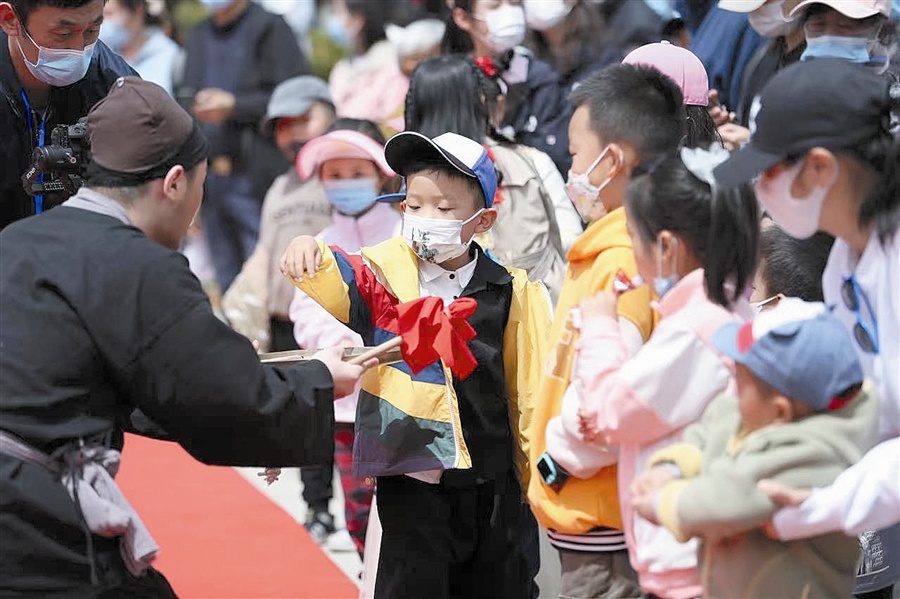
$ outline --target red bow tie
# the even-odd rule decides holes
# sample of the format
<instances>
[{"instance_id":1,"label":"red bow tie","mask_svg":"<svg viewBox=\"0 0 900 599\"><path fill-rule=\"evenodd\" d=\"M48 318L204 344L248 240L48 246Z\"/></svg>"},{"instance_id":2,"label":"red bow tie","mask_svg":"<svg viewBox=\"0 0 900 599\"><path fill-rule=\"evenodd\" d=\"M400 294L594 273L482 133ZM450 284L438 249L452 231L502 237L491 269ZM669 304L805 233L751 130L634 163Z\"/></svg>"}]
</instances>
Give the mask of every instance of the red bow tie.
<instances>
[{"instance_id":1,"label":"red bow tie","mask_svg":"<svg viewBox=\"0 0 900 599\"><path fill-rule=\"evenodd\" d=\"M475 331L466 319L475 313L478 304L473 298L461 298L454 301L445 308L443 300L438 297L427 297L396 305L399 329L402 339L401 352L414 375L441 358L457 378L465 380L477 366L477 361L466 344L476 336Z\"/></svg>"}]
</instances>

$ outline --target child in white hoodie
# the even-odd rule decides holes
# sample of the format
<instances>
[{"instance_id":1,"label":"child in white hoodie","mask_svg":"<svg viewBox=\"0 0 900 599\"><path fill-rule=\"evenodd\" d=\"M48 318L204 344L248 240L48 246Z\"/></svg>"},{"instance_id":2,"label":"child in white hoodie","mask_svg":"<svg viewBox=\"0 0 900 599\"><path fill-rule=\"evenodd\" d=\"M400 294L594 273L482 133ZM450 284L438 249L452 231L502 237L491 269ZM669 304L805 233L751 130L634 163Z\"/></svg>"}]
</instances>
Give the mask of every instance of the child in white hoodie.
<instances>
[{"instance_id":1,"label":"child in white hoodie","mask_svg":"<svg viewBox=\"0 0 900 599\"><path fill-rule=\"evenodd\" d=\"M333 206L332 223L316 236L328 246L337 245L349 252L359 251L361 247L372 246L400 234L401 214L392 204L376 203L375 198L385 192L395 191L396 175L384 159L384 140L375 122L347 118L335 121L328 133L309 142L298 155L297 168L304 179L316 173L323 185L326 197ZM356 392L335 402L335 462L338 467L345 500L346 527L361 558L363 553L367 523L373 492L372 479L354 477L351 473L352 453L357 396ZM301 290L297 289L289 311L298 345L303 348L331 347L335 345L360 346L363 342L358 335L336 319ZM313 509L312 524L326 533L334 532L333 517L326 511Z\"/></svg>"}]
</instances>

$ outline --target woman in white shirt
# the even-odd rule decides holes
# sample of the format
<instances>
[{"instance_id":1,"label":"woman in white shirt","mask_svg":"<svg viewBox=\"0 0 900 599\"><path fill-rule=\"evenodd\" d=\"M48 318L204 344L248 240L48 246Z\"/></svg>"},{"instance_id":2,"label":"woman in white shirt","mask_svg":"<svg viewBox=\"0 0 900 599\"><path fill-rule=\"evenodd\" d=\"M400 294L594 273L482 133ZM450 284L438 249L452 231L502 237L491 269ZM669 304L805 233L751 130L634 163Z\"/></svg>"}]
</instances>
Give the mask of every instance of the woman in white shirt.
<instances>
[{"instance_id":1,"label":"woman in white shirt","mask_svg":"<svg viewBox=\"0 0 900 599\"><path fill-rule=\"evenodd\" d=\"M864 556L856 594L883 590L900 579L900 554L895 553L900 545L900 511L885 515L883 506L900 505L900 482L896 478L867 491L877 474L897 469L896 437L900 437L900 206L900 141L890 133L891 100L887 81L870 71L847 61L822 58L793 65L777 74L761 93L756 118L756 129L748 145L715 171L721 185L732 185L759 176L754 186L759 200L777 224L794 237L807 239L819 229L837 237L822 278L825 301L852 333L866 376L874 381L880 397L879 445L829 488L798 494L773 483L764 483L774 500L801 504L778 512L773 525L782 538L799 538L836 530L855 532L896 524L893 528L863 535L862 545L871 548Z\"/></svg>"}]
</instances>

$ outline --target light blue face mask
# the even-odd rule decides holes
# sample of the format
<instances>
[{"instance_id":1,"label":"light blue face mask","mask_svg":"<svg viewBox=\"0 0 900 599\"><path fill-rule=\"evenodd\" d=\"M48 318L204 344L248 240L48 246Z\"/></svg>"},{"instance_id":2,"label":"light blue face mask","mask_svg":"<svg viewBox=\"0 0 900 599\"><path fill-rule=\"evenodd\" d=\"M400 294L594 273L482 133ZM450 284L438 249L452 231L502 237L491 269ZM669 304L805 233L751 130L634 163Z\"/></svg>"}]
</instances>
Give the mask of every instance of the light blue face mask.
<instances>
[{"instance_id":1,"label":"light blue face mask","mask_svg":"<svg viewBox=\"0 0 900 599\"><path fill-rule=\"evenodd\" d=\"M131 33L120 23L112 21L104 21L100 30L99 39L104 42L107 46L115 52L119 54L131 38Z\"/></svg>"},{"instance_id":2,"label":"light blue face mask","mask_svg":"<svg viewBox=\"0 0 900 599\"><path fill-rule=\"evenodd\" d=\"M16 39L28 70L38 80L55 87L62 87L70 85L82 79L86 74L92 59L95 43L89 44L82 50L48 48L38 45L28 33L24 32L26 37L38 48L38 58L36 63L31 63L25 54L18 37Z\"/></svg>"},{"instance_id":3,"label":"light blue face mask","mask_svg":"<svg viewBox=\"0 0 900 599\"><path fill-rule=\"evenodd\" d=\"M842 36L824 35L807 39L807 47L801 56L801 60L805 61L814 58L835 58L862 64L870 62L869 42L868 38Z\"/></svg>"},{"instance_id":4,"label":"light blue face mask","mask_svg":"<svg viewBox=\"0 0 900 599\"><path fill-rule=\"evenodd\" d=\"M378 180L373 178L363 178L340 180L332 180L322 181L323 188L327 199L339 213L349 216L356 216L362 213L372 206L376 197Z\"/></svg>"},{"instance_id":5,"label":"light blue face mask","mask_svg":"<svg viewBox=\"0 0 900 599\"><path fill-rule=\"evenodd\" d=\"M662 275L662 255L663 251L661 238L657 238L657 274L653 278L652 284L657 297L662 298L675 286L679 279L677 273L673 272L668 275ZM672 238L673 247L672 262L674 262L675 249L677 248L678 238ZM674 265L670 264L671 270L675 270Z\"/></svg>"},{"instance_id":6,"label":"light blue face mask","mask_svg":"<svg viewBox=\"0 0 900 599\"><path fill-rule=\"evenodd\" d=\"M337 15L330 15L326 20L325 29L328 36L334 43L344 48L351 48L353 44L353 40L347 32L343 22Z\"/></svg>"}]
</instances>

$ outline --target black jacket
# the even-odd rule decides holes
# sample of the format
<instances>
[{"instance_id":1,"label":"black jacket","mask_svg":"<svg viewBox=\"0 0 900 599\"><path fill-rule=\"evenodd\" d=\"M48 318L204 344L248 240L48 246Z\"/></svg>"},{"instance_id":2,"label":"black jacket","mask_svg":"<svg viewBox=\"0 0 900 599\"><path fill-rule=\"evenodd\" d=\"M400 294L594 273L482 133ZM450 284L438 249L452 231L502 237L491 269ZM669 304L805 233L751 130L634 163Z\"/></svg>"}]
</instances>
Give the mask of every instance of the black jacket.
<instances>
[{"instance_id":1,"label":"black jacket","mask_svg":"<svg viewBox=\"0 0 900 599\"><path fill-rule=\"evenodd\" d=\"M217 29L209 18L193 28L185 45L185 60L183 76L176 84L176 97L186 110L191 111L194 95L205 87L205 76L207 65L206 46L211 37L227 35L240 23L246 28L245 37L248 48L252 48L242 63L233 65L239 74L234 118L225 125L229 147L239 148L237 156L229 156L237 162L237 169L251 178L254 193L261 201L272 182L290 166L271 140L260 134L259 125L266 112L268 101L275 87L285 80L309 72L308 64L299 47L295 36L282 17L268 12L251 2L243 15L225 28Z\"/></svg>"},{"instance_id":2,"label":"black jacket","mask_svg":"<svg viewBox=\"0 0 900 599\"><path fill-rule=\"evenodd\" d=\"M76 439L108 435L121 440L130 412L139 408L196 458L208 464L292 466L327 461L333 453L333 386L328 369L318 361L285 368L262 366L249 342L215 317L205 294L184 257L149 240L141 231L108 216L62 205L44 215L19 221L0 232L0 427L47 454ZM130 581L115 541L92 535L93 556L73 502L57 479L43 468L0 453L0 597L27 591L33 596L50 597L52 591L66 591L77 597L91 597L97 590L120 589ZM91 586L91 561L99 581ZM111 596L130 597L125 591Z\"/></svg>"},{"instance_id":3,"label":"black jacket","mask_svg":"<svg viewBox=\"0 0 900 599\"><path fill-rule=\"evenodd\" d=\"M0 131L3 135L0 148L0 229L17 220L34 214L34 199L25 193L20 178L30 166L33 150L37 143L37 130L30 139L26 116L26 111L21 96L21 85L14 71L9 50L7 34L0 32L0 117ZM52 89L47 113L46 138L48 144L52 127L61 124L73 124L81 117L86 116L92 106L106 96L111 86L118 77L138 74L122 59L101 42L97 41L92 61L85 77L70 86ZM57 204L66 198L60 197L45 197L45 209Z\"/></svg>"},{"instance_id":4,"label":"black jacket","mask_svg":"<svg viewBox=\"0 0 900 599\"><path fill-rule=\"evenodd\" d=\"M555 70L547 63L527 54L529 62L526 80L521 83L510 85L507 95L507 110L503 125L513 127L516 142L539 149L548 154L553 160L564 179L572 162L568 149L568 127L573 108L567 99L567 92ZM515 50L528 52L524 48Z\"/></svg>"}]
</instances>

